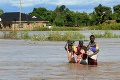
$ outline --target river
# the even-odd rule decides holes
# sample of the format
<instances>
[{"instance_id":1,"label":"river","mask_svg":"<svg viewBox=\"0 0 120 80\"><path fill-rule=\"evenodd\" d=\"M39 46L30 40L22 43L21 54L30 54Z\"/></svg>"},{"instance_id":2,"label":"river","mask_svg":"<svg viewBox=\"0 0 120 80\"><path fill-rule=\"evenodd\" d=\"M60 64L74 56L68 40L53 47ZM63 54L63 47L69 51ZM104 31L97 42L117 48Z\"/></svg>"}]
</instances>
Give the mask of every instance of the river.
<instances>
[{"instance_id":1,"label":"river","mask_svg":"<svg viewBox=\"0 0 120 80\"><path fill-rule=\"evenodd\" d=\"M66 42L60 41L43 41L17 40L10 40L0 39L0 80L119 80L120 78L120 56L120 38L96 38L96 40L99 44L99 48L102 50L98 53L98 64L97 66L93 66L83 65L75 63L68 63L67 54L65 50L64 51L64 46ZM87 45L88 43L89 42L84 42L84 45ZM75 45L79 44L78 43L76 40ZM86 31L87 32L83 34L89 33L91 33Z\"/></svg>"}]
</instances>

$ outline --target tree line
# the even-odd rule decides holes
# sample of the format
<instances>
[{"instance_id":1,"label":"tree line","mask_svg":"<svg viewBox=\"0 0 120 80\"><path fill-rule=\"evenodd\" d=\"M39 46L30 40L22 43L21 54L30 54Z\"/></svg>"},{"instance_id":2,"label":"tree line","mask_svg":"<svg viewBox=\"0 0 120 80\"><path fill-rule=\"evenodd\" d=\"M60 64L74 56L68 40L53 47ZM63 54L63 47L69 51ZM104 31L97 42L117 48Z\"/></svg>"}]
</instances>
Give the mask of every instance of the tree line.
<instances>
[{"instance_id":1,"label":"tree line","mask_svg":"<svg viewBox=\"0 0 120 80\"><path fill-rule=\"evenodd\" d=\"M93 12L88 14L87 12L80 12L76 11L76 12L69 10L65 5L57 6L56 6L55 10L48 10L45 8L44 7L34 8L32 12L29 13L29 15L43 18L44 19L49 21L49 25L62 26L74 27L77 26L77 27L84 26L89 26L98 25L103 23L107 20L114 20L118 23L120 23L120 4L113 6L113 10L111 7L101 5L100 3L97 7L95 7ZM0 10L0 14L3 13L5 12L2 10Z\"/></svg>"}]
</instances>

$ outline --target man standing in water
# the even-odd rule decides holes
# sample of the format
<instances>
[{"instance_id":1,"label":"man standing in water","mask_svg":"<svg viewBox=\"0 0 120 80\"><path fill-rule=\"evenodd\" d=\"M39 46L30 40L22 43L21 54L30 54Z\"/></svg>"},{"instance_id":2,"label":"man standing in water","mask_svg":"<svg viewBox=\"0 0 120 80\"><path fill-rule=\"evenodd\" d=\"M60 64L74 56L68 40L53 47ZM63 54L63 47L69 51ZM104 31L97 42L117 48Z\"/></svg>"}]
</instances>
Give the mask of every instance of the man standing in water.
<instances>
[{"instance_id":1,"label":"man standing in water","mask_svg":"<svg viewBox=\"0 0 120 80\"><path fill-rule=\"evenodd\" d=\"M95 40L95 36L93 35L90 36L90 41L87 47L88 49L88 55L89 53L88 58L88 65L97 65L97 58L98 48L98 44L93 40Z\"/></svg>"}]
</instances>

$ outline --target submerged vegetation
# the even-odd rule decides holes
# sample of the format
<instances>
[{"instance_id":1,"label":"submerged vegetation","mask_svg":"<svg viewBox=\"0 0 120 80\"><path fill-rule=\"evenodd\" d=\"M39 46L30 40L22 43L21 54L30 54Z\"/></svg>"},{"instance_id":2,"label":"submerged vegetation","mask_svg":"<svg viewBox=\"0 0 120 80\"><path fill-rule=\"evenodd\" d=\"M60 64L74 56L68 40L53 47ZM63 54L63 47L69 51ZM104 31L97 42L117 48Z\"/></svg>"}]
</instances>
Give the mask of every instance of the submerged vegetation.
<instances>
[{"instance_id":1,"label":"submerged vegetation","mask_svg":"<svg viewBox=\"0 0 120 80\"><path fill-rule=\"evenodd\" d=\"M109 31L105 31L104 33L93 33L91 34L95 35L96 38L120 38L120 35L115 34Z\"/></svg>"},{"instance_id":2,"label":"submerged vegetation","mask_svg":"<svg viewBox=\"0 0 120 80\"><path fill-rule=\"evenodd\" d=\"M11 31L9 32L3 31L3 36L2 34L1 38L6 39L18 39L17 31Z\"/></svg>"},{"instance_id":3,"label":"submerged vegetation","mask_svg":"<svg viewBox=\"0 0 120 80\"><path fill-rule=\"evenodd\" d=\"M76 41L82 39L84 40L85 39L85 35L81 34L83 33L72 31L68 31L63 34L63 33L56 31L51 31L46 34L41 35L37 34L36 36L36 34L32 35L29 35L28 31L16 32L18 31L11 31L7 33L5 32L2 33L4 34L0 37L3 39L20 39L18 40L22 39L26 40L41 41L59 41L74 40ZM94 35L95 35L96 38L120 38L120 35L115 34L109 31L105 31L104 33L90 33Z\"/></svg>"},{"instance_id":4,"label":"submerged vegetation","mask_svg":"<svg viewBox=\"0 0 120 80\"><path fill-rule=\"evenodd\" d=\"M76 32L75 32L69 31L71 32L66 32L63 34L59 32L53 32L48 35L48 40L53 41L62 41L71 40L75 40L84 39L85 37L82 33Z\"/></svg>"},{"instance_id":5,"label":"submerged vegetation","mask_svg":"<svg viewBox=\"0 0 120 80\"><path fill-rule=\"evenodd\" d=\"M46 34L40 35L34 35L36 34L32 35L30 35L29 36L28 31L16 32L18 31L11 31L7 33L5 32L3 32L3 36L1 36L1 38L6 39L23 39L27 40L40 41L65 41L70 39L71 40L77 40L86 38L85 37L82 33L76 32L74 32L70 31L72 32L67 32L63 34L57 31L58 32L54 31L49 32L45 35Z\"/></svg>"}]
</instances>

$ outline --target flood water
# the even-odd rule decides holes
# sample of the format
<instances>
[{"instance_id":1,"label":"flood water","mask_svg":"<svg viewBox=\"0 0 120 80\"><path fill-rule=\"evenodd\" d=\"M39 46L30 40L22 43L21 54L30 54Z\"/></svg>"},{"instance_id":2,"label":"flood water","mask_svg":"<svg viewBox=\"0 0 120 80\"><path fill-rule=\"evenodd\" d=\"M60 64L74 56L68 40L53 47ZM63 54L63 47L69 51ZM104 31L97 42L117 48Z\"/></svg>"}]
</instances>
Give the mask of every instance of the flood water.
<instances>
[{"instance_id":1,"label":"flood water","mask_svg":"<svg viewBox=\"0 0 120 80\"><path fill-rule=\"evenodd\" d=\"M98 64L97 66L93 66L83 65L75 63L68 63L67 54L65 50L64 49L64 45L67 43L62 41L60 42L43 41L38 41L13 40L9 40L1 39L0 42L0 80L120 80L120 38L112 38L108 39L104 38L98 38L95 40L99 43L99 47L101 50L102 51L98 53ZM75 45L79 44L78 43L76 40ZM84 42L86 46L88 43L88 42Z\"/></svg>"}]
</instances>

